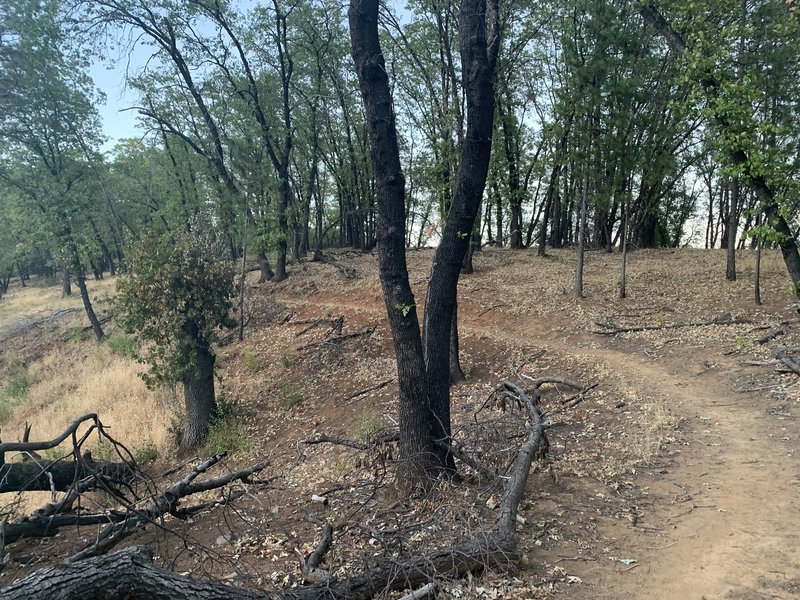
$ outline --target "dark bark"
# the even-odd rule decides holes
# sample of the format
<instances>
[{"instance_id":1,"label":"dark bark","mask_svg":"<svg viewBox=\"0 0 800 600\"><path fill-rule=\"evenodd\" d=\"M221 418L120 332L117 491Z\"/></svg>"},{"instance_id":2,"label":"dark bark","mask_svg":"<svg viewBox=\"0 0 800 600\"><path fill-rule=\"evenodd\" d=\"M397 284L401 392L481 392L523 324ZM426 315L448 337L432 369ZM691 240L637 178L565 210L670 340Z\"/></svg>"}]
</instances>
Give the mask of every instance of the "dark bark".
<instances>
[{"instance_id":1,"label":"dark bark","mask_svg":"<svg viewBox=\"0 0 800 600\"><path fill-rule=\"evenodd\" d=\"M740 191L738 178L732 178L729 200L729 209L727 225L727 250L726 273L726 279L732 281L736 281L736 239L738 230L739 212L739 201Z\"/></svg>"},{"instance_id":2,"label":"dark bark","mask_svg":"<svg viewBox=\"0 0 800 600\"><path fill-rule=\"evenodd\" d=\"M628 216L627 204L623 209L623 221L621 227L621 251L622 255L621 260L621 269L619 293L619 298L622 299L626 298L627 259L628 245Z\"/></svg>"},{"instance_id":3,"label":"dark bark","mask_svg":"<svg viewBox=\"0 0 800 600\"><path fill-rule=\"evenodd\" d=\"M760 236L755 236L754 241L756 245L755 270L754 277L754 300L756 305L758 306L762 305L761 292L761 263L762 245ZM761 225L761 215L757 215L756 226Z\"/></svg>"},{"instance_id":4,"label":"dark bark","mask_svg":"<svg viewBox=\"0 0 800 600\"><path fill-rule=\"evenodd\" d=\"M71 281L71 276L68 268L65 267L63 271L62 282L62 296L71 296L72 292Z\"/></svg>"},{"instance_id":5,"label":"dark bark","mask_svg":"<svg viewBox=\"0 0 800 600\"><path fill-rule=\"evenodd\" d=\"M467 129L461 150L459 168L453 200L433 262L425 309L425 358L428 393L432 414L433 439L450 444L451 431L450 418L450 380L449 349L453 315L456 306L457 286L461 268L487 180L491 150L494 114L494 83L499 37L497 6L492 0L462 0L460 15L461 54L467 103ZM454 470L455 466L452 456L436 447L439 468Z\"/></svg>"},{"instance_id":6,"label":"dark bark","mask_svg":"<svg viewBox=\"0 0 800 600\"><path fill-rule=\"evenodd\" d=\"M89 456L79 461L58 461L53 463L41 460L21 463L8 463L0 465L0 493L27 491L67 491L78 481L91 475L97 474L116 479L122 478L130 471L128 466L122 463L94 462Z\"/></svg>"},{"instance_id":7,"label":"dark bark","mask_svg":"<svg viewBox=\"0 0 800 600\"><path fill-rule=\"evenodd\" d=\"M453 312L450 339L449 361L450 383L452 385L465 381L466 379L460 364L459 345L458 320L457 303Z\"/></svg>"},{"instance_id":8,"label":"dark bark","mask_svg":"<svg viewBox=\"0 0 800 600\"><path fill-rule=\"evenodd\" d=\"M180 445L181 451L189 451L202 446L206 439L210 422L216 413L216 401L214 387L214 373L215 357L211 350L206 346L198 344L194 351L195 356L191 366L183 377L185 412L184 429L181 435Z\"/></svg>"},{"instance_id":9,"label":"dark bark","mask_svg":"<svg viewBox=\"0 0 800 600\"><path fill-rule=\"evenodd\" d=\"M379 273L386 309L394 343L399 381L400 480L413 484L433 474L435 453L430 430L431 418L425 384L425 367L415 299L409 283L405 251L405 182L401 167L394 113L386 68L378 37L378 0L352 0L348 11L352 52L364 104L376 187L377 212L376 227Z\"/></svg>"}]
</instances>

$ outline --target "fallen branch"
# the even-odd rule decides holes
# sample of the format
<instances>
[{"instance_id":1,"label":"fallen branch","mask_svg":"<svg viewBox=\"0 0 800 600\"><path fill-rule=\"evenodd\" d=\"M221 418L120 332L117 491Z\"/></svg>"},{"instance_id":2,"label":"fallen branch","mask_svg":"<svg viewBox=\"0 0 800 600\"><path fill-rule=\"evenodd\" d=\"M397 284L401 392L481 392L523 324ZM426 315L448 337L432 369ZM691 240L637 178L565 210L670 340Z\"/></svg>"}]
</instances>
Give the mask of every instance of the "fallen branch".
<instances>
[{"instance_id":1,"label":"fallen branch","mask_svg":"<svg viewBox=\"0 0 800 600\"><path fill-rule=\"evenodd\" d=\"M694 322L659 325L626 327L621 327L611 322L603 323L596 322L595 324L599 327L605 328L607 330L593 331L591 332L598 335L616 335L621 333L662 330L692 327L697 327L717 325L728 325L751 324L755 322L749 319L722 319L717 317L711 320Z\"/></svg>"},{"instance_id":2,"label":"fallen branch","mask_svg":"<svg viewBox=\"0 0 800 600\"><path fill-rule=\"evenodd\" d=\"M314 582L319 581L330 579L330 573L319 568L320 563L332 545L333 528L330 524L326 523L323 527L320 540L315 548L303 561L302 570L305 580Z\"/></svg>"},{"instance_id":3,"label":"fallen branch","mask_svg":"<svg viewBox=\"0 0 800 600\"><path fill-rule=\"evenodd\" d=\"M787 367L796 374L800 377L800 364L789 353L789 349L778 350L775 354L776 358L779 360Z\"/></svg>"},{"instance_id":4,"label":"fallen branch","mask_svg":"<svg viewBox=\"0 0 800 600\"><path fill-rule=\"evenodd\" d=\"M324 443L329 443L348 447L361 450L367 450L371 446L365 443L329 435L322 433L316 433L313 438L301 442L308 445L314 445Z\"/></svg>"},{"instance_id":5,"label":"fallen branch","mask_svg":"<svg viewBox=\"0 0 800 600\"><path fill-rule=\"evenodd\" d=\"M126 519L121 522L111 524L102 531L92 543L65 560L67 565L92 556L105 553L131 534L160 519L164 514L175 513L178 502L184 497L197 493L222 487L236 480L248 482L249 477L265 468L267 464L261 464L205 481L194 483L195 479L224 458L225 454L216 454L191 470L184 478L168 487L162 494L153 498L141 509L132 506L128 507Z\"/></svg>"},{"instance_id":6,"label":"fallen branch","mask_svg":"<svg viewBox=\"0 0 800 600\"><path fill-rule=\"evenodd\" d=\"M372 386L363 389L353 393L344 398L341 402L346 403L358 397L373 391L379 390L393 382L395 378L391 378L386 380Z\"/></svg>"},{"instance_id":7,"label":"fallen branch","mask_svg":"<svg viewBox=\"0 0 800 600\"><path fill-rule=\"evenodd\" d=\"M499 476L497 472L486 466L480 463L476 460L464 450L462 445L450 445L442 440L435 441L436 446L446 450L459 460L487 479L492 480L496 480Z\"/></svg>"},{"instance_id":8,"label":"fallen branch","mask_svg":"<svg viewBox=\"0 0 800 600\"><path fill-rule=\"evenodd\" d=\"M782 328L774 331L758 339L757 342L760 345L766 344L768 342L782 335L786 335L786 330Z\"/></svg>"},{"instance_id":9,"label":"fallen branch","mask_svg":"<svg viewBox=\"0 0 800 600\"><path fill-rule=\"evenodd\" d=\"M11 492L44 491L68 491L79 481L91 476L101 476L108 479L121 480L129 479L133 472L128 464L120 463L94 462L89 455L84 457L77 461L60 460L52 462L33 461L29 462L0 464L0 493Z\"/></svg>"},{"instance_id":10,"label":"fallen branch","mask_svg":"<svg viewBox=\"0 0 800 600\"><path fill-rule=\"evenodd\" d=\"M368 337L375 331L376 327L372 326L364 330L357 332L326 338L326 339L309 343L296 348L296 352L323 345L333 345L345 340L360 337Z\"/></svg>"}]
</instances>

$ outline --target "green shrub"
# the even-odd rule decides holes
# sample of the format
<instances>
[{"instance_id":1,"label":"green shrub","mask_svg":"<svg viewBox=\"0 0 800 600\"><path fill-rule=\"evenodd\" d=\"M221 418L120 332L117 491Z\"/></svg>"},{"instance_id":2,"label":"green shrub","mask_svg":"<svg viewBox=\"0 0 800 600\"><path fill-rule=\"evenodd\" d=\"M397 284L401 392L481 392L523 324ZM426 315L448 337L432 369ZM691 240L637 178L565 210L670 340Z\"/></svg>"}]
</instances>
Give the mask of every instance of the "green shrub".
<instances>
[{"instance_id":1,"label":"green shrub","mask_svg":"<svg viewBox=\"0 0 800 600\"><path fill-rule=\"evenodd\" d=\"M88 337L88 332L84 331L83 327L78 326L76 327L72 327L68 330L67 335L67 339L72 342L80 342L85 341Z\"/></svg>"},{"instance_id":2,"label":"green shrub","mask_svg":"<svg viewBox=\"0 0 800 600\"><path fill-rule=\"evenodd\" d=\"M136 341L133 335L118 331L113 333L106 338L106 345L112 353L129 358L135 358L137 349L136 345Z\"/></svg>"},{"instance_id":3,"label":"green shrub","mask_svg":"<svg viewBox=\"0 0 800 600\"><path fill-rule=\"evenodd\" d=\"M291 354L285 352L280 355L279 360L280 365L285 369L290 369L293 365L293 359Z\"/></svg>"},{"instance_id":4,"label":"green shrub","mask_svg":"<svg viewBox=\"0 0 800 600\"><path fill-rule=\"evenodd\" d=\"M365 442L373 440L383 428L384 424L381 416L371 409L366 409L362 413L360 418L353 431L354 436L359 440Z\"/></svg>"},{"instance_id":5,"label":"green shrub","mask_svg":"<svg viewBox=\"0 0 800 600\"><path fill-rule=\"evenodd\" d=\"M13 408L23 400L27 394L30 385L28 380L27 365L20 359L16 357L12 357L9 361L10 365L10 371L0 391L0 425L8 419Z\"/></svg>"},{"instance_id":6,"label":"green shrub","mask_svg":"<svg viewBox=\"0 0 800 600\"><path fill-rule=\"evenodd\" d=\"M240 452L248 452L250 445L243 427L237 418L232 415L215 417L210 426L207 440L201 451L201 455L208 456L224 452L230 454Z\"/></svg>"},{"instance_id":7,"label":"green shrub","mask_svg":"<svg viewBox=\"0 0 800 600\"><path fill-rule=\"evenodd\" d=\"M263 361L260 355L252 348L245 348L242 353L242 360L244 365L249 371L254 372L261 371L264 367Z\"/></svg>"},{"instance_id":8,"label":"green shrub","mask_svg":"<svg viewBox=\"0 0 800 600\"><path fill-rule=\"evenodd\" d=\"M157 449L152 441L145 443L144 446L136 448L132 452L134 460L138 463L145 463L155 461L158 457L158 453Z\"/></svg>"},{"instance_id":9,"label":"green shrub","mask_svg":"<svg viewBox=\"0 0 800 600\"><path fill-rule=\"evenodd\" d=\"M302 404L305 400L303 393L298 389L294 383L289 382L283 385L281 389L282 393L282 404L285 409L290 410Z\"/></svg>"}]
</instances>

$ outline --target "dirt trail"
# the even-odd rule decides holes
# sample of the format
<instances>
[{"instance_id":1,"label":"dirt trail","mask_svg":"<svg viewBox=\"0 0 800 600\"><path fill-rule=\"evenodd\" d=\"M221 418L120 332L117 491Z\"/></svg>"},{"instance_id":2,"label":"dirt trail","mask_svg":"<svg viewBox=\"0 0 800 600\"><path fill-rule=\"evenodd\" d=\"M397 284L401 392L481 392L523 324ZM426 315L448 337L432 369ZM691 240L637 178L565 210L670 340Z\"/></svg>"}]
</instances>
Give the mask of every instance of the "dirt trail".
<instances>
[{"instance_id":1,"label":"dirt trail","mask_svg":"<svg viewBox=\"0 0 800 600\"><path fill-rule=\"evenodd\" d=\"M800 435L796 419L768 414L767 397L733 392L734 380L743 367L721 352L710 355L707 349L678 345L670 346L669 356L652 358L636 350L624 350L624 345L612 339L580 336L567 341L548 341L549 346L604 364L613 372L624 374L627 383L662 396L684 420L684 445L679 455L646 485L652 504L644 510L644 527L617 521L601 525L599 533L618 542L619 548L637 561L628 568L600 559L572 568L587 584L570 598L734 599L800 598L800 469L796 452ZM530 322L522 331L526 336L542 335Z\"/></svg>"},{"instance_id":2,"label":"dirt trail","mask_svg":"<svg viewBox=\"0 0 800 600\"><path fill-rule=\"evenodd\" d=\"M678 346L666 363L606 348L592 353L598 360L625 372L643 388L655 389L671 401L678 412L686 418L685 447L669 469L650 484L649 494L655 500L645 515L646 523L660 530L654 537L653 532L631 526L607 532L619 538L637 558L639 566L629 571L598 567L585 578L594 591L590 597L627 598L792 598L800 596L800 541L796 525L800 520L800 504L797 500L800 474L794 449L798 440L797 421L769 415L758 397L731 391L736 365L732 360L721 360L712 372L700 373L702 353Z\"/></svg>"}]
</instances>

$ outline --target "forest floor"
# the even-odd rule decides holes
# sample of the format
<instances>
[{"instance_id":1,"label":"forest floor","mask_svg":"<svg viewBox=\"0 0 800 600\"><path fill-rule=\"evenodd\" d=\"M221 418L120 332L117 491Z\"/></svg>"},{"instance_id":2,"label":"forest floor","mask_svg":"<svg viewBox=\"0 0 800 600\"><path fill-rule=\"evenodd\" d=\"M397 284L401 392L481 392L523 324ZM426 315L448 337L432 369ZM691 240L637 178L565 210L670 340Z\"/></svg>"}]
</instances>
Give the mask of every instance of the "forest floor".
<instances>
[{"instance_id":1,"label":"forest floor","mask_svg":"<svg viewBox=\"0 0 800 600\"><path fill-rule=\"evenodd\" d=\"M549 423L549 454L534 469L521 510L525 523L519 530L523 562L519 573L495 573L443 586L443 598L671 599L676 598L753 600L800 597L800 378L773 363L775 349L800 344L800 324L780 256L772 251L764 255L761 307L752 302L753 254L739 252L739 282L724 281L724 252L682 249L631 253L627 299L616 299L620 256L591 251L587 256L584 299L572 296L573 251L552 251L543 259L529 252L489 249L476 256L476 273L460 279L459 311L463 367L469 378L452 392L455 437L488 465L505 466L518 440L514 411L502 412L485 401L503 378L562 376L596 386L581 396L562 386L549 386L542 399ZM156 546L162 562L182 572L206 573L259 588L292 584L299 578L295 548L302 554L312 550L323 520L338 525L327 567L337 575L359 571L367 557L396 558L451 544L492 524L498 490L468 473L463 483L442 483L430 498L399 499L391 492L392 448L357 450L331 444L302 444L320 433L363 441L396 424L396 372L373 255L338 251L327 262L296 265L285 283L251 284L244 341L226 345L220 352L221 385L248 442L232 457L241 463L269 460L268 473L278 478L229 507L196 516L193 522L168 524L180 537L155 529L131 539ZM50 438L83 410L98 409L115 437L134 446L155 446L162 458L148 467L153 474L169 469L169 417L163 415L175 399L136 387L136 364L73 334L84 324L73 313L22 331L13 323L47 314L49 300L33 301L34 290L17 290L0 303L1 375L8 381L16 365L24 362L30 375L28 397L10 407L2 438L33 421L35 439ZM69 551L81 540L63 533L55 539L17 543L33 565L9 564L0 584ZM421 311L432 251L409 252L410 276ZM315 492L329 496L327 507L308 501ZM613 326L649 329L609 334Z\"/></svg>"}]
</instances>

